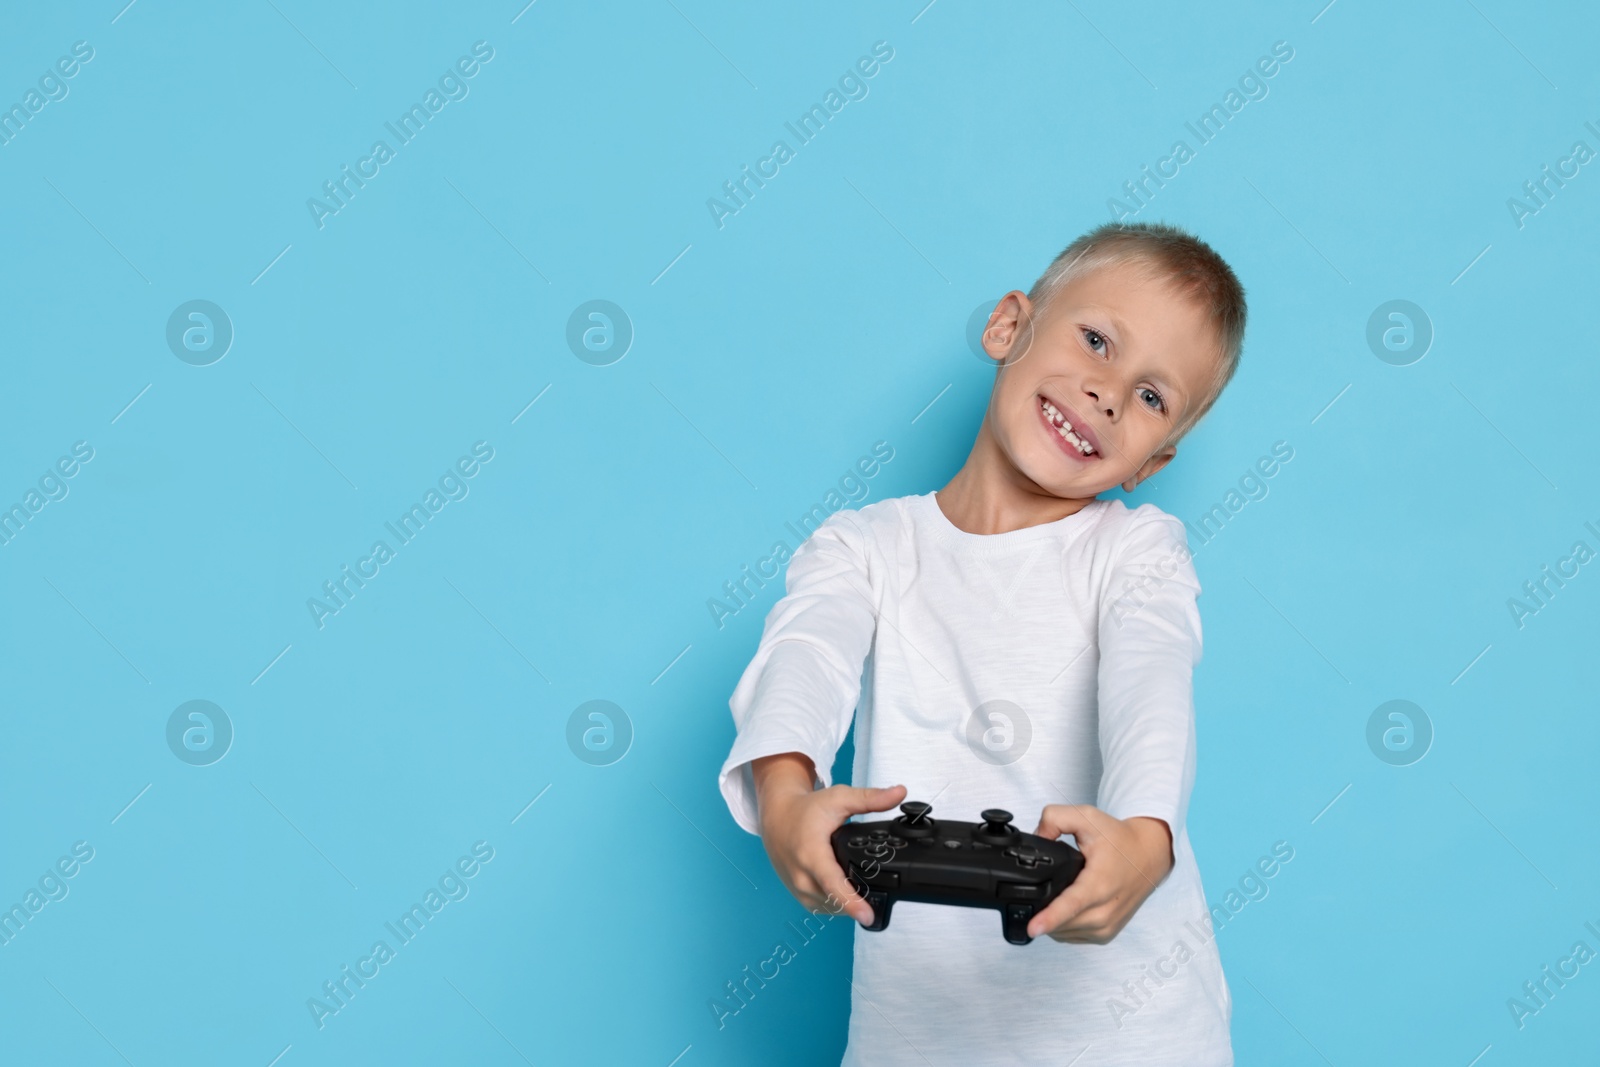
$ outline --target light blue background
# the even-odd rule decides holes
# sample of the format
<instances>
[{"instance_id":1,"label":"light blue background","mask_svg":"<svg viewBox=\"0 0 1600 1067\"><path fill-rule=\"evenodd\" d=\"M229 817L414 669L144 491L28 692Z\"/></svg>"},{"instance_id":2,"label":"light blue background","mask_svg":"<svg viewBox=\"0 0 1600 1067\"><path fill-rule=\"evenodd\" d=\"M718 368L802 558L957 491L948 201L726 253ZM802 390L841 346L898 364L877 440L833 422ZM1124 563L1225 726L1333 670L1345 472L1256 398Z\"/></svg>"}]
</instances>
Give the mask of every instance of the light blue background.
<instances>
[{"instance_id":1,"label":"light blue background","mask_svg":"<svg viewBox=\"0 0 1600 1067\"><path fill-rule=\"evenodd\" d=\"M461 1063L811 1064L837 1062L847 1025L849 928L836 923L720 1031L706 1005L803 916L714 788L733 733L726 703L779 586L718 629L705 606L880 439L895 448L868 500L938 489L965 458L992 378L963 337L973 308L1031 280L1277 40L1295 56L1138 216L1190 227L1232 262L1250 294L1250 324L1239 377L1167 471L1136 493L1194 524L1278 440L1295 456L1197 557L1207 652L1196 676L1200 766L1189 825L1212 902L1280 839L1296 856L1220 933L1239 1064L1552 1064L1594 1049L1600 968L1591 963L1519 1031L1505 1003L1600 921L1593 657L1600 576L1590 564L1519 630L1505 603L1600 521L1592 446L1598 174L1589 165L1520 229L1505 203L1600 121L1591 8L1472 2L1190 5L833 3L776 10L709 1L343 6L109 1L10 11L0 46L0 101L15 101L79 39L95 56L0 153L5 341L0 503L14 503L79 439L95 456L0 554L6 625L0 905L14 902L79 839L96 854L0 953L0 1023L7 1062L242 1064ZM305 1004L477 840L496 850L469 888L319 1031ZM480 439L495 459L321 631L305 603ZM719 231L704 205L879 40L895 52L856 100ZM495 58L320 231L305 204L480 39ZM225 759L194 768L166 748L166 718L191 698L219 703L237 730ZM1421 762L1394 768L1367 749L1367 716L1392 697L1419 703L1437 733ZM221 304L237 334L221 362L194 368L166 348L167 316L192 298ZM1422 305L1437 334L1420 363L1391 367L1366 347L1368 314L1395 297ZM637 332L621 362L591 367L565 346L567 316L591 298L619 303ZM567 748L568 714L597 697L624 707L637 734L620 763L590 767Z\"/></svg>"}]
</instances>

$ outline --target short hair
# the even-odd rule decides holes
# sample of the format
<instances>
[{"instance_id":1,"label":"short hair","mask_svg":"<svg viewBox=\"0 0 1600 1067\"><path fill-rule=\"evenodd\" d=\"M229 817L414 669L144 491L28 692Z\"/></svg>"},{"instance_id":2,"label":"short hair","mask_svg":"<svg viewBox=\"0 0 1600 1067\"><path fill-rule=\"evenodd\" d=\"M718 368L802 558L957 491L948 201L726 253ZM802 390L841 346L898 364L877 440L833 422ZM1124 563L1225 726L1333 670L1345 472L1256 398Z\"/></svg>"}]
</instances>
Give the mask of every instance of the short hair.
<instances>
[{"instance_id":1,"label":"short hair","mask_svg":"<svg viewBox=\"0 0 1600 1067\"><path fill-rule=\"evenodd\" d=\"M1167 280L1179 294L1197 302L1203 308L1216 331L1220 347L1218 367L1200 404L1188 413L1172 435L1173 442L1192 429L1209 410L1236 372L1242 348L1247 312L1244 289L1230 266L1204 241L1178 227L1160 222L1108 222L1078 237L1052 261L1027 294L1041 320L1053 297L1070 281L1104 266L1131 261L1145 265L1150 276Z\"/></svg>"}]
</instances>

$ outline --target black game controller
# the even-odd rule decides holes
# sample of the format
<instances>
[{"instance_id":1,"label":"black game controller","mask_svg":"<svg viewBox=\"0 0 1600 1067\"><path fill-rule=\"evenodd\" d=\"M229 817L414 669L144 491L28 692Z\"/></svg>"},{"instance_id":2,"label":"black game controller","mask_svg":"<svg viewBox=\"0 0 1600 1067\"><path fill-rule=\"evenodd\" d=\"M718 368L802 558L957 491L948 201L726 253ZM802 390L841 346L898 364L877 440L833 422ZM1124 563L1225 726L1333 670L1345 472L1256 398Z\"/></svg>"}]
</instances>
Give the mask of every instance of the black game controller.
<instances>
[{"instance_id":1,"label":"black game controller","mask_svg":"<svg viewBox=\"0 0 1600 1067\"><path fill-rule=\"evenodd\" d=\"M1075 880L1085 865L1082 852L1064 842L1021 832L1009 823L1013 815L1001 809L984 810L982 823L932 820L928 803L909 801L900 805L901 816L891 820L843 824L831 836L835 857L874 912L870 932L887 928L893 903L898 900L996 909L1001 912L1004 938L1012 944L1025 945L1033 939L1025 932L1030 919Z\"/></svg>"}]
</instances>

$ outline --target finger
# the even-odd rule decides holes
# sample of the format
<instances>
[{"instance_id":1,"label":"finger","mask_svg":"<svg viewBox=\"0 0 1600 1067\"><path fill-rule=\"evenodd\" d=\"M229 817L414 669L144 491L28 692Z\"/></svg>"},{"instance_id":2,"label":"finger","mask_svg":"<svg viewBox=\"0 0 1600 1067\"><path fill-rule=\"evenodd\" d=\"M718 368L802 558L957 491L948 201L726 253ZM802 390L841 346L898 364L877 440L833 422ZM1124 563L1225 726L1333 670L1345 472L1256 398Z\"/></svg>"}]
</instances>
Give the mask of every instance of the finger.
<instances>
[{"instance_id":1,"label":"finger","mask_svg":"<svg viewBox=\"0 0 1600 1067\"><path fill-rule=\"evenodd\" d=\"M1066 935L1076 938L1103 934L1116 925L1120 914L1120 909L1116 901L1102 901L1092 903L1045 931L1052 936Z\"/></svg>"},{"instance_id":2,"label":"finger","mask_svg":"<svg viewBox=\"0 0 1600 1067\"><path fill-rule=\"evenodd\" d=\"M1081 877L1030 920L1027 929L1029 936L1038 936L1042 933L1083 921L1084 914L1106 902L1104 888L1095 880Z\"/></svg>"},{"instance_id":3,"label":"finger","mask_svg":"<svg viewBox=\"0 0 1600 1067\"><path fill-rule=\"evenodd\" d=\"M792 891L794 897L809 913L816 914L828 904L827 892L822 887L819 879L813 876L808 869L801 867L795 871L796 886Z\"/></svg>"},{"instance_id":4,"label":"finger","mask_svg":"<svg viewBox=\"0 0 1600 1067\"><path fill-rule=\"evenodd\" d=\"M1058 931L1052 931L1047 936L1059 943L1104 945L1109 943L1114 937L1114 933L1094 931L1065 933Z\"/></svg>"},{"instance_id":5,"label":"finger","mask_svg":"<svg viewBox=\"0 0 1600 1067\"><path fill-rule=\"evenodd\" d=\"M906 795L906 788L902 784L891 787L876 788L856 787L845 787L838 796L839 809L847 814L861 814L887 810L894 807L903 801Z\"/></svg>"},{"instance_id":6,"label":"finger","mask_svg":"<svg viewBox=\"0 0 1600 1067\"><path fill-rule=\"evenodd\" d=\"M1080 851L1086 842L1100 837L1094 815L1101 813L1090 805L1048 805L1043 809L1038 827L1034 834L1053 840L1067 834L1073 835L1079 843Z\"/></svg>"},{"instance_id":7,"label":"finger","mask_svg":"<svg viewBox=\"0 0 1600 1067\"><path fill-rule=\"evenodd\" d=\"M1058 941L1073 943L1107 944L1115 938L1125 924L1125 919L1114 912L1097 911L1086 914L1081 920L1069 926L1050 931L1048 936ZM1095 916L1091 922L1090 915Z\"/></svg>"},{"instance_id":8,"label":"finger","mask_svg":"<svg viewBox=\"0 0 1600 1067\"><path fill-rule=\"evenodd\" d=\"M1034 937L1064 927L1076 918L1091 902L1070 897L1064 892L1030 920L1026 929L1029 936Z\"/></svg>"},{"instance_id":9,"label":"finger","mask_svg":"<svg viewBox=\"0 0 1600 1067\"><path fill-rule=\"evenodd\" d=\"M826 864L818 863L813 869L812 876L826 899L825 905L832 914L845 913L865 925L870 925L874 917L873 909L858 891L837 862L830 857Z\"/></svg>"}]
</instances>

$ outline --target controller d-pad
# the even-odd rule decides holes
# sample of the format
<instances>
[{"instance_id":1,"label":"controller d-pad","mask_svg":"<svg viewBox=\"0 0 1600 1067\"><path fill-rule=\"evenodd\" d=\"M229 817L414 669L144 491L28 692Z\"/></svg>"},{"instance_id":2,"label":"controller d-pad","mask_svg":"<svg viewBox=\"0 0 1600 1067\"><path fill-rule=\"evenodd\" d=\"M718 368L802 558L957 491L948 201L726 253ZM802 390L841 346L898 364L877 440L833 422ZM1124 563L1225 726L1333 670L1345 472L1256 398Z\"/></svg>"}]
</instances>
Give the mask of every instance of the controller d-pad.
<instances>
[{"instance_id":1,"label":"controller d-pad","mask_svg":"<svg viewBox=\"0 0 1600 1067\"><path fill-rule=\"evenodd\" d=\"M1040 862L1041 856L1040 852L1032 846L1022 845L1007 849L1005 854L1014 858L1021 867L1032 868Z\"/></svg>"}]
</instances>

